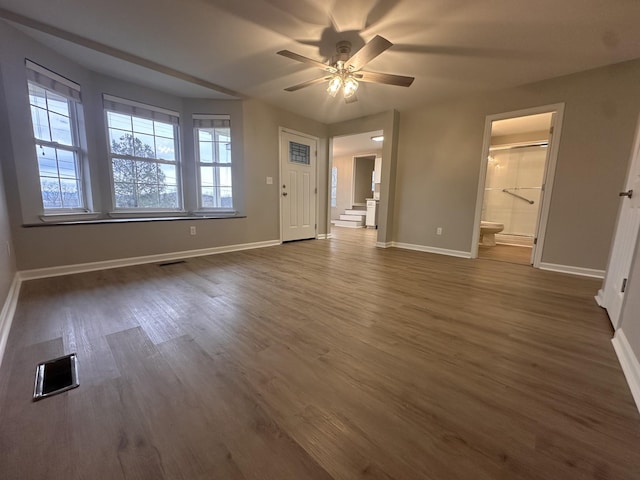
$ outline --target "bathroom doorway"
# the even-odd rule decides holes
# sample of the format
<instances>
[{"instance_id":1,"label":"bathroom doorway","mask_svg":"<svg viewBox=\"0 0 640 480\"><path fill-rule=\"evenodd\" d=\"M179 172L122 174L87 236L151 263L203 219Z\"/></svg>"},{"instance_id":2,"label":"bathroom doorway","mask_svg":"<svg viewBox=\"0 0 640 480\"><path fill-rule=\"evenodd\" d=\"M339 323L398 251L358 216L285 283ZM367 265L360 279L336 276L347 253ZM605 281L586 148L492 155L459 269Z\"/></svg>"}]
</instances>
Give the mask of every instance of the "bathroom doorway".
<instances>
[{"instance_id":1,"label":"bathroom doorway","mask_svg":"<svg viewBox=\"0 0 640 480\"><path fill-rule=\"evenodd\" d=\"M523 111L487 117L481 177L479 188L474 241L475 257L538 267L540 263L548 213L548 207L557 151L562 105L556 105Z\"/></svg>"}]
</instances>

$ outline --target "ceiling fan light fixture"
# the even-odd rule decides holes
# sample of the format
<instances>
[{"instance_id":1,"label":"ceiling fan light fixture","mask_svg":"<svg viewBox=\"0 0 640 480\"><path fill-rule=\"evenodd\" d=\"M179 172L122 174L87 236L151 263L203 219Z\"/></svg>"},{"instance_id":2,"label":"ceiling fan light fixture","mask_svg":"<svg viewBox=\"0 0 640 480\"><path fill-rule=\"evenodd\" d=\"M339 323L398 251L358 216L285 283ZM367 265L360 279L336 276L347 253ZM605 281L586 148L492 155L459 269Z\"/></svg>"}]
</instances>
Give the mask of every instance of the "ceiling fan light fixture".
<instances>
[{"instance_id":1,"label":"ceiling fan light fixture","mask_svg":"<svg viewBox=\"0 0 640 480\"><path fill-rule=\"evenodd\" d=\"M335 97L338 92L343 85L342 78L338 75L334 75L331 79L328 86L327 91L332 97Z\"/></svg>"},{"instance_id":2,"label":"ceiling fan light fixture","mask_svg":"<svg viewBox=\"0 0 640 480\"><path fill-rule=\"evenodd\" d=\"M349 98L353 96L356 92L358 88L358 83L356 79L350 76L345 79L343 87L344 93L344 99Z\"/></svg>"}]
</instances>

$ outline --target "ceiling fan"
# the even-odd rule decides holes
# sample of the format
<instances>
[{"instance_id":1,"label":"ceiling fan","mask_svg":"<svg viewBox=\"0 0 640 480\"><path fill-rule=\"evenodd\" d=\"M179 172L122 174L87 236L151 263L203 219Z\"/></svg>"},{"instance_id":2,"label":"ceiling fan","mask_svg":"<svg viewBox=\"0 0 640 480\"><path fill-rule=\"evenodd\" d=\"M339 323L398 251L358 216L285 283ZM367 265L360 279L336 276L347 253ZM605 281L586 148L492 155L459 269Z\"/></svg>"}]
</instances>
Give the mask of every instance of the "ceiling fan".
<instances>
[{"instance_id":1,"label":"ceiling fan","mask_svg":"<svg viewBox=\"0 0 640 480\"><path fill-rule=\"evenodd\" d=\"M389 74L362 70L368 63L392 46L393 44L383 37L377 35L351 56L351 41L341 41L336 44L337 55L333 57L331 63L326 64L287 50L276 52L280 55L304 63L310 64L325 71L324 76L286 88L285 91L293 92L309 86L329 81L327 92L334 97L342 89L346 103L351 103L357 101L355 94L358 88L358 81L408 87L413 83L414 77Z\"/></svg>"}]
</instances>

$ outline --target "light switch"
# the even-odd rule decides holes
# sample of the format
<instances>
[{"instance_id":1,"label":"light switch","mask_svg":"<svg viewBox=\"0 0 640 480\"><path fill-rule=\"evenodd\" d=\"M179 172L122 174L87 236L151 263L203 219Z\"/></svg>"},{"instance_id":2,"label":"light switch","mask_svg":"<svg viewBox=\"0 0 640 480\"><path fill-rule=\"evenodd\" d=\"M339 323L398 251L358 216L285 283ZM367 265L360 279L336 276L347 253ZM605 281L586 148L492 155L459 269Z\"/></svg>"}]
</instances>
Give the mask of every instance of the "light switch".
<instances>
[{"instance_id":1,"label":"light switch","mask_svg":"<svg viewBox=\"0 0 640 480\"><path fill-rule=\"evenodd\" d=\"M271 177L267 176L266 179L266 184L270 184L269 185L273 184L273 177Z\"/></svg>"}]
</instances>

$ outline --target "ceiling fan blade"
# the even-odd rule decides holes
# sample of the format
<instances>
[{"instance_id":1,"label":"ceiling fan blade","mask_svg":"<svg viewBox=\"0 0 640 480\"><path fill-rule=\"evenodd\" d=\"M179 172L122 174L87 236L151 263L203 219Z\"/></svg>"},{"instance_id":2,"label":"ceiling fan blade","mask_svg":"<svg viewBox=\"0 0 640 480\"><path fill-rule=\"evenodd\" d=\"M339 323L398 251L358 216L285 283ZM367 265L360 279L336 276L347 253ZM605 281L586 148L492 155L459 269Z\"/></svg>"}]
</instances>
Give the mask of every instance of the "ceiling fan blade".
<instances>
[{"instance_id":1,"label":"ceiling fan blade","mask_svg":"<svg viewBox=\"0 0 640 480\"><path fill-rule=\"evenodd\" d=\"M382 73L376 72L360 71L354 74L357 80L365 82L387 84L396 86L409 87L415 79L414 77L405 76Z\"/></svg>"},{"instance_id":2,"label":"ceiling fan blade","mask_svg":"<svg viewBox=\"0 0 640 480\"><path fill-rule=\"evenodd\" d=\"M293 92L309 86L321 83L330 79L332 77L328 76L324 77L323 77L307 81L287 88L285 88L285 91Z\"/></svg>"},{"instance_id":3,"label":"ceiling fan blade","mask_svg":"<svg viewBox=\"0 0 640 480\"><path fill-rule=\"evenodd\" d=\"M304 63L310 64L316 67L332 73L333 73L337 70L330 66L320 62L304 56L295 53L287 50L282 50L277 52L279 55Z\"/></svg>"},{"instance_id":4,"label":"ceiling fan blade","mask_svg":"<svg viewBox=\"0 0 640 480\"><path fill-rule=\"evenodd\" d=\"M351 67L353 71L357 71L364 67L368 63L393 45L393 44L384 38L378 35L377 35L372 39L353 55L345 64L345 68Z\"/></svg>"},{"instance_id":5,"label":"ceiling fan blade","mask_svg":"<svg viewBox=\"0 0 640 480\"><path fill-rule=\"evenodd\" d=\"M354 103L358 101L356 94L354 94L349 97L345 98L345 103L348 104Z\"/></svg>"}]
</instances>

